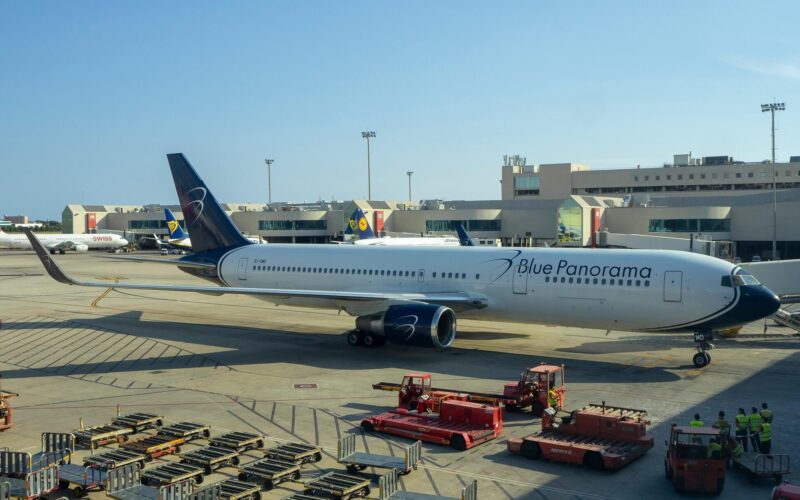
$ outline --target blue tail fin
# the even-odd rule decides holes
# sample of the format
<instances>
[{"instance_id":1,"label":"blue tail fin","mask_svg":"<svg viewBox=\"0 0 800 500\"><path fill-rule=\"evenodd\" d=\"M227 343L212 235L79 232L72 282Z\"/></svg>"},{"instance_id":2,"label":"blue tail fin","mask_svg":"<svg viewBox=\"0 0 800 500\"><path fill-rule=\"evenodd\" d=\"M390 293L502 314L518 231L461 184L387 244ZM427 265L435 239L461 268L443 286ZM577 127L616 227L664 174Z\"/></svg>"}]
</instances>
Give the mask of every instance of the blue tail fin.
<instances>
[{"instance_id":1,"label":"blue tail fin","mask_svg":"<svg viewBox=\"0 0 800 500\"><path fill-rule=\"evenodd\" d=\"M457 225L457 232L459 240L461 246L476 246L474 241L470 236L462 224Z\"/></svg>"},{"instance_id":2,"label":"blue tail fin","mask_svg":"<svg viewBox=\"0 0 800 500\"><path fill-rule=\"evenodd\" d=\"M167 154L168 160L185 221L187 231L191 232L192 247L195 252L205 252L233 248L250 244L248 240L243 236L219 204L213 195L182 153Z\"/></svg>"},{"instance_id":3,"label":"blue tail fin","mask_svg":"<svg viewBox=\"0 0 800 500\"><path fill-rule=\"evenodd\" d=\"M170 239L184 239L188 236L182 229L179 223L175 218L172 212L167 207L164 210L165 219L167 224Z\"/></svg>"},{"instance_id":4,"label":"blue tail fin","mask_svg":"<svg viewBox=\"0 0 800 500\"><path fill-rule=\"evenodd\" d=\"M358 239L371 239L376 237L371 228L367 218L361 209L357 208L353 213L348 221L348 225L345 231L345 234L355 234Z\"/></svg>"}]
</instances>

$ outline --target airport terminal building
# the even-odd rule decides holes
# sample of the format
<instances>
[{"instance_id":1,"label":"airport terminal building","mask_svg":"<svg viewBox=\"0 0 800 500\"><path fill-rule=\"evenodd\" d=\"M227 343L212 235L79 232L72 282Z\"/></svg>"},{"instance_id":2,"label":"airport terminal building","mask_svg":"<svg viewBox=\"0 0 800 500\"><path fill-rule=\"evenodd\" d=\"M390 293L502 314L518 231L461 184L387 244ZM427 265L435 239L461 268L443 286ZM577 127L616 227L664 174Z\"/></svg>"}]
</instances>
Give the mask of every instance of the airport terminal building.
<instances>
[{"instance_id":1,"label":"airport terminal building","mask_svg":"<svg viewBox=\"0 0 800 500\"><path fill-rule=\"evenodd\" d=\"M243 233L260 236L268 242L323 243L342 239L347 220L356 207L363 210L376 230L391 234L454 234L458 224L463 224L474 238L501 242L505 246L539 246L543 245L588 246L604 243L598 232L705 239L730 243L727 257L770 259L773 233L772 163L740 163L727 156L692 159L690 155L675 155L675 162L661 167L593 171L586 166L572 163L528 165L519 157L506 157L502 170L501 200L473 201L426 200L419 203L366 200L337 201L308 204L275 203L271 205L247 203L228 203L223 206ZM176 205L91 205L69 204L62 213L64 232L119 231L136 234L167 234L162 208L170 208L181 219L180 207ZM800 227L792 223L795 214L800 213L800 157L792 157L791 162L774 164L777 183L777 244L779 258L800 258Z\"/></svg>"}]
</instances>

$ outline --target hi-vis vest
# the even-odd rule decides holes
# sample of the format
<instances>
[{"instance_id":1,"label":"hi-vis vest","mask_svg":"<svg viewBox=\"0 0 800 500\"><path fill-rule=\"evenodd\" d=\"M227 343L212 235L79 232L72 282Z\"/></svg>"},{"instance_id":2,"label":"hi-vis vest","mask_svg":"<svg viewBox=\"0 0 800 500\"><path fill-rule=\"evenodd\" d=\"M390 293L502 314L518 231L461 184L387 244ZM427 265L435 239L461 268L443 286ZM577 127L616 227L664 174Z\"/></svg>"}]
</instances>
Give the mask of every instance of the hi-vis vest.
<instances>
[{"instance_id":1,"label":"hi-vis vest","mask_svg":"<svg viewBox=\"0 0 800 500\"><path fill-rule=\"evenodd\" d=\"M758 433L761 427L762 421L761 415L757 413L753 413L749 415L748 419L750 431L754 433Z\"/></svg>"},{"instance_id":2,"label":"hi-vis vest","mask_svg":"<svg viewBox=\"0 0 800 500\"><path fill-rule=\"evenodd\" d=\"M748 419L747 415L741 413L736 415L736 428L739 432L740 431L747 429L748 423Z\"/></svg>"},{"instance_id":3,"label":"hi-vis vest","mask_svg":"<svg viewBox=\"0 0 800 500\"><path fill-rule=\"evenodd\" d=\"M763 409L759 412L764 422L769 422L771 423L773 419L773 413L768 409Z\"/></svg>"},{"instance_id":4,"label":"hi-vis vest","mask_svg":"<svg viewBox=\"0 0 800 500\"><path fill-rule=\"evenodd\" d=\"M692 427L703 427L704 423L700 420L692 420L689 425Z\"/></svg>"},{"instance_id":5,"label":"hi-vis vest","mask_svg":"<svg viewBox=\"0 0 800 500\"><path fill-rule=\"evenodd\" d=\"M767 441L771 441L771 424L767 422L766 422L761 425L760 441L764 442Z\"/></svg>"}]
</instances>

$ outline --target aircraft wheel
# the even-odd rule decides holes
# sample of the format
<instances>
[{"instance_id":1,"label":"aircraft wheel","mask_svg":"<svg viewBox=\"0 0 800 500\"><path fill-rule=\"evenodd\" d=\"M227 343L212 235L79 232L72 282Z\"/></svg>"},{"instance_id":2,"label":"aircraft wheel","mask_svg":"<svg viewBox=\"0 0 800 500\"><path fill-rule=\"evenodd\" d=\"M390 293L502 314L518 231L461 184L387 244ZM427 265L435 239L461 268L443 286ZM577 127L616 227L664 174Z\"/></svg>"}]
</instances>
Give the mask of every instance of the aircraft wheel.
<instances>
[{"instance_id":1,"label":"aircraft wheel","mask_svg":"<svg viewBox=\"0 0 800 500\"><path fill-rule=\"evenodd\" d=\"M697 368L702 368L708 365L710 361L710 357L707 353L703 352L698 352L692 358L694 366Z\"/></svg>"},{"instance_id":2,"label":"aircraft wheel","mask_svg":"<svg viewBox=\"0 0 800 500\"><path fill-rule=\"evenodd\" d=\"M362 338L361 333L356 330L354 330L347 333L347 341L349 345L354 346L358 346L362 344Z\"/></svg>"}]
</instances>

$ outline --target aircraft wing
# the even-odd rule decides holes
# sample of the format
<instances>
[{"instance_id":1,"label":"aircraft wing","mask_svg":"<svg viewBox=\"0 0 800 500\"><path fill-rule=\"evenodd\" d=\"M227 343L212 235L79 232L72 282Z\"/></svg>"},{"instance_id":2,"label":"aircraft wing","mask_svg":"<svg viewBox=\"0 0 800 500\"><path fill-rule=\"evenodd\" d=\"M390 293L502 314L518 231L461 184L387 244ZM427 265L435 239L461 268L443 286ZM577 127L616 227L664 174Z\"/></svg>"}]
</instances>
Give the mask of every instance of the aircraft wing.
<instances>
[{"instance_id":1,"label":"aircraft wing","mask_svg":"<svg viewBox=\"0 0 800 500\"><path fill-rule=\"evenodd\" d=\"M105 255L101 257L113 260L123 260L137 262L141 262L162 264L166 264L181 267L215 270L217 266L215 264L199 262L183 261L172 258L146 257L123 255Z\"/></svg>"},{"instance_id":2,"label":"aircraft wing","mask_svg":"<svg viewBox=\"0 0 800 500\"><path fill-rule=\"evenodd\" d=\"M485 297L462 292L406 293L357 292L351 291L274 289L270 288L216 287L209 286L138 284L121 283L109 286L109 282L79 281L66 274L50 256L39 240L29 229L25 228L25 233L48 274L58 282L71 285L106 288L147 290L247 295L287 299L296 298L324 299L351 302L383 301L432 303L452 307L460 310L469 309L484 309L489 303ZM177 261L172 261L173 264L180 265Z\"/></svg>"}]
</instances>

